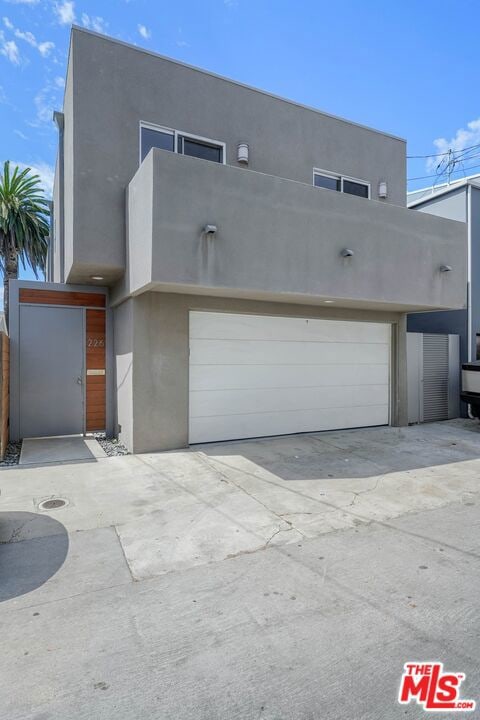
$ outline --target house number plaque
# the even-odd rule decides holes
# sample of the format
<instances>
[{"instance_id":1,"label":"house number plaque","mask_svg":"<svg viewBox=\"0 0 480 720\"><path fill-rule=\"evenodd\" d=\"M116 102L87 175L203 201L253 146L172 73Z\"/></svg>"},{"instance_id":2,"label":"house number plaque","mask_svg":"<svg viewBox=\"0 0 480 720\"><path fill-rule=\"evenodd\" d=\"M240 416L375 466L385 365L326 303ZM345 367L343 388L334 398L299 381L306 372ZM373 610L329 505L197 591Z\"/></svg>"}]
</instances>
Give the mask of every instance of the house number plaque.
<instances>
[{"instance_id":1,"label":"house number plaque","mask_svg":"<svg viewBox=\"0 0 480 720\"><path fill-rule=\"evenodd\" d=\"M87 347L90 348L104 348L105 346L105 342L104 338L100 338L88 337L87 340Z\"/></svg>"}]
</instances>

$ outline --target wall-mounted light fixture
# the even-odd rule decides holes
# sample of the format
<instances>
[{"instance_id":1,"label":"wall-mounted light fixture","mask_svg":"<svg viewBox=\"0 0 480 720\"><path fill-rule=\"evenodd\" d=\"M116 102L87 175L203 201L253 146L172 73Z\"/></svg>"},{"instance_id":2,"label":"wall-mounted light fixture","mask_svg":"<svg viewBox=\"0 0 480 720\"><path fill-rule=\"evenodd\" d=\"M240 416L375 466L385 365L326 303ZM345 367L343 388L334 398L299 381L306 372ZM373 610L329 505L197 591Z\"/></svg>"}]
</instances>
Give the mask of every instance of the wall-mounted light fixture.
<instances>
[{"instance_id":1,"label":"wall-mounted light fixture","mask_svg":"<svg viewBox=\"0 0 480 720\"><path fill-rule=\"evenodd\" d=\"M203 230L204 234L209 235L214 235L217 231L217 226L213 224L206 224Z\"/></svg>"},{"instance_id":2,"label":"wall-mounted light fixture","mask_svg":"<svg viewBox=\"0 0 480 720\"><path fill-rule=\"evenodd\" d=\"M91 279L97 281L103 281L105 277L97 275L93 275L92 277L91 275Z\"/></svg>"},{"instance_id":3,"label":"wall-mounted light fixture","mask_svg":"<svg viewBox=\"0 0 480 720\"><path fill-rule=\"evenodd\" d=\"M247 143L240 143L237 148L237 162L248 165L249 159L249 147Z\"/></svg>"},{"instance_id":4,"label":"wall-mounted light fixture","mask_svg":"<svg viewBox=\"0 0 480 720\"><path fill-rule=\"evenodd\" d=\"M386 199L388 196L388 189L387 182L383 180L379 182L378 189L378 197L381 199Z\"/></svg>"},{"instance_id":5,"label":"wall-mounted light fixture","mask_svg":"<svg viewBox=\"0 0 480 720\"><path fill-rule=\"evenodd\" d=\"M345 258L352 257L354 254L353 250L346 248L341 251L341 256Z\"/></svg>"},{"instance_id":6,"label":"wall-mounted light fixture","mask_svg":"<svg viewBox=\"0 0 480 720\"><path fill-rule=\"evenodd\" d=\"M439 267L440 272L444 273L453 271L452 270L452 267L449 265L444 264Z\"/></svg>"}]
</instances>

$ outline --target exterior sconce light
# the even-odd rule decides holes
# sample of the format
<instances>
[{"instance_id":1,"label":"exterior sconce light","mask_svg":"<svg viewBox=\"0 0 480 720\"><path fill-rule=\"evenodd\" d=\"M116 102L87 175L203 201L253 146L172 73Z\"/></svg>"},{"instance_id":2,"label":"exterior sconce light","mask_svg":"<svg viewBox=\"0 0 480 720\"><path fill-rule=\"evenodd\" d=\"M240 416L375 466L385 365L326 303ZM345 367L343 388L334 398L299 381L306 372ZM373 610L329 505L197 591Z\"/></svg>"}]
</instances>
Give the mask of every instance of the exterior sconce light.
<instances>
[{"instance_id":1,"label":"exterior sconce light","mask_svg":"<svg viewBox=\"0 0 480 720\"><path fill-rule=\"evenodd\" d=\"M452 267L449 265L448 265L445 264L440 266L439 270L443 273L451 272L452 271Z\"/></svg>"},{"instance_id":2,"label":"exterior sconce light","mask_svg":"<svg viewBox=\"0 0 480 720\"><path fill-rule=\"evenodd\" d=\"M248 165L249 159L249 147L247 143L240 143L237 148L237 161L243 164Z\"/></svg>"},{"instance_id":3,"label":"exterior sconce light","mask_svg":"<svg viewBox=\"0 0 480 720\"><path fill-rule=\"evenodd\" d=\"M381 199L386 199L388 196L388 189L387 182L385 181L380 181L378 187L378 197Z\"/></svg>"},{"instance_id":4,"label":"exterior sconce light","mask_svg":"<svg viewBox=\"0 0 480 720\"><path fill-rule=\"evenodd\" d=\"M351 249L345 248L340 253L343 258L346 258L353 257L354 253Z\"/></svg>"},{"instance_id":5,"label":"exterior sconce light","mask_svg":"<svg viewBox=\"0 0 480 720\"><path fill-rule=\"evenodd\" d=\"M217 231L217 226L212 224L206 224L203 230L204 234L209 235L214 235Z\"/></svg>"}]
</instances>

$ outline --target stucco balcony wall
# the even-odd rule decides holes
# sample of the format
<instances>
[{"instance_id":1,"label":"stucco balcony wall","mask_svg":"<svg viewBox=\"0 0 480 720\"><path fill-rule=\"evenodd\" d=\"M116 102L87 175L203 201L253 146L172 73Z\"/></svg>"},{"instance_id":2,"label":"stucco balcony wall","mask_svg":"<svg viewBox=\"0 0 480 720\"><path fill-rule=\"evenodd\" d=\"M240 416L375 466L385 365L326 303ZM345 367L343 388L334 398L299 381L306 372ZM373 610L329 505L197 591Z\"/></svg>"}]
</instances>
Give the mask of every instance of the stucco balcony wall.
<instances>
[{"instance_id":1,"label":"stucco balcony wall","mask_svg":"<svg viewBox=\"0 0 480 720\"><path fill-rule=\"evenodd\" d=\"M240 168L218 164L154 149L143 162L127 189L128 226L127 271L121 295L136 294L148 290L242 297L314 304L333 299L339 306L398 310L456 308L465 307L467 240L465 224L429 215L379 201L364 199ZM202 231L208 223L218 227L215 235L207 235ZM346 247L354 252L352 257L344 258L341 253ZM440 272L440 266L452 266L452 272Z\"/></svg>"}]
</instances>

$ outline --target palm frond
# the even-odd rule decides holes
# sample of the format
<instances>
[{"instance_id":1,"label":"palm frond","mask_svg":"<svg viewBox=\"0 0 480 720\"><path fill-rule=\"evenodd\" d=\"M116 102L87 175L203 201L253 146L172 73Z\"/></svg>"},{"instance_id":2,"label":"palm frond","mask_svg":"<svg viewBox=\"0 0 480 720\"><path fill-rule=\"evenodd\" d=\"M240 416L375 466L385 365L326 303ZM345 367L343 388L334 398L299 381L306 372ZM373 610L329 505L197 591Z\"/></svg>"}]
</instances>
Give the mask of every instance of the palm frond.
<instances>
[{"instance_id":1,"label":"palm frond","mask_svg":"<svg viewBox=\"0 0 480 720\"><path fill-rule=\"evenodd\" d=\"M10 162L6 161L3 168L3 172L0 176L0 269L5 275L7 262L14 256L20 259L24 267L27 262L32 268L37 278L39 270L44 273L48 246L49 230L49 201L44 197L39 175L33 174L30 168L21 169L17 166L11 171Z\"/></svg>"}]
</instances>

